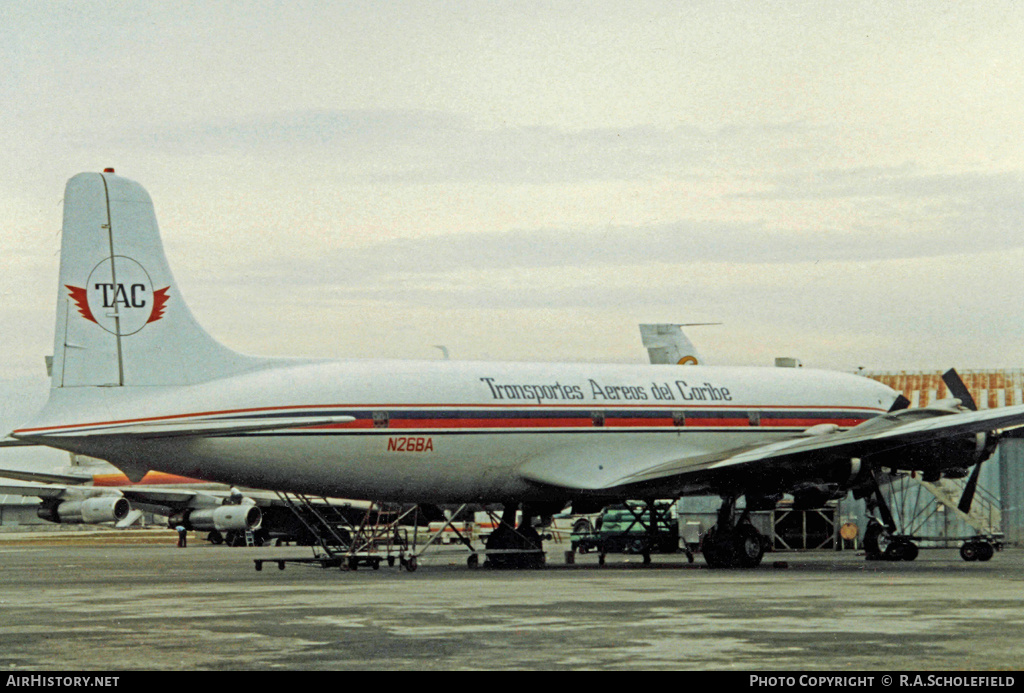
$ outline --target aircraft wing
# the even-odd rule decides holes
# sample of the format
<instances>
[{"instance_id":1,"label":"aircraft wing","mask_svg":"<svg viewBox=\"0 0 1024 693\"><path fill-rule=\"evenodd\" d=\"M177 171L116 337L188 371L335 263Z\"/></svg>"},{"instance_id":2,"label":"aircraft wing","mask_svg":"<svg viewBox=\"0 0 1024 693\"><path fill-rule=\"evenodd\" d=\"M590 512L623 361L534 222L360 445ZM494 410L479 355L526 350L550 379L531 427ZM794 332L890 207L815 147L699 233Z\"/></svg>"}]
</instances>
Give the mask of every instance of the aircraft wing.
<instances>
[{"instance_id":1,"label":"aircraft wing","mask_svg":"<svg viewBox=\"0 0 1024 693\"><path fill-rule=\"evenodd\" d=\"M181 489L135 489L131 487L95 487L78 485L48 484L32 483L34 484L0 484L0 494L38 497L43 500L85 497L112 496L122 496L134 502L149 506L156 506L157 511L181 508L190 507L202 507L220 505L222 498L211 494Z\"/></svg>"},{"instance_id":2,"label":"aircraft wing","mask_svg":"<svg viewBox=\"0 0 1024 693\"><path fill-rule=\"evenodd\" d=\"M675 457L663 452L645 456L636 450L601 450L596 458L580 458L566 465L554 460L536 460L523 468L523 476L531 482L603 496L632 497L668 497L699 493L744 493L748 488L761 492L784 492L791 486L813 478L850 482L857 471L856 459L905 470L924 469L929 460L938 460L938 471L965 468L977 462L989 435L1004 429L1024 426L1024 405L978 411L957 411L949 406L907 410L878 417L845 431L832 426L813 427L802 436L773 443L713 452L696 450Z\"/></svg>"},{"instance_id":3,"label":"aircraft wing","mask_svg":"<svg viewBox=\"0 0 1024 693\"><path fill-rule=\"evenodd\" d=\"M8 436L0 439L0 447L14 447L33 446L38 444L30 441L22 440Z\"/></svg>"},{"instance_id":4,"label":"aircraft wing","mask_svg":"<svg viewBox=\"0 0 1024 693\"><path fill-rule=\"evenodd\" d=\"M200 508L219 507L228 497L240 495L260 508L275 507L288 507L287 503L274 492L251 489L234 490L214 489L192 489L185 487L149 485L147 486L128 486L116 487L117 491L136 504L142 506L161 506L173 510L189 508ZM372 504L368 502L328 499L327 504L345 508L354 507L364 509ZM324 500L318 499L313 505L323 504Z\"/></svg>"},{"instance_id":5,"label":"aircraft wing","mask_svg":"<svg viewBox=\"0 0 1024 693\"><path fill-rule=\"evenodd\" d=\"M170 514L170 511L190 508L215 507L221 505L223 500L230 494L226 491L221 492L169 487L147 486L125 486L116 489L134 504L165 515Z\"/></svg>"},{"instance_id":6,"label":"aircraft wing","mask_svg":"<svg viewBox=\"0 0 1024 693\"><path fill-rule=\"evenodd\" d=\"M93 479L92 475L67 475L63 474L34 472L23 470L0 469L0 478L10 479L50 484L62 484L72 486L86 485L91 483Z\"/></svg>"},{"instance_id":7,"label":"aircraft wing","mask_svg":"<svg viewBox=\"0 0 1024 693\"><path fill-rule=\"evenodd\" d=\"M117 495L125 497L134 504L162 514L175 510L216 507L222 505L225 499L240 494L261 508L272 507L287 507L288 503L274 492L254 489L233 490L221 484L208 484L214 488L196 488L207 484L197 480L193 485L170 483L133 484L93 486L94 477L4 469L0 468L0 481L7 479L31 482L30 484L0 485L0 494L36 496L42 498L62 498L70 495L79 496ZM340 508L366 510L373 503L344 499L318 499L313 505L327 504Z\"/></svg>"},{"instance_id":8,"label":"aircraft wing","mask_svg":"<svg viewBox=\"0 0 1024 693\"><path fill-rule=\"evenodd\" d=\"M68 491L67 487L58 485L30 484L8 484L4 483L0 485L0 495L10 495L34 497L42 499L55 499L64 497Z\"/></svg>"},{"instance_id":9,"label":"aircraft wing","mask_svg":"<svg viewBox=\"0 0 1024 693\"><path fill-rule=\"evenodd\" d=\"M0 495L15 495L41 498L41 516L53 522L79 524L96 524L114 522L118 528L126 527L136 521L140 514L140 509L164 515L185 511L202 511L203 516L191 515L191 525L197 529L244 529L258 526L262 515L250 506L261 504L248 497L232 491L212 491L167 487L99 487L95 486L27 483L23 484L0 484ZM229 496L240 498L242 502L224 503Z\"/></svg>"}]
</instances>

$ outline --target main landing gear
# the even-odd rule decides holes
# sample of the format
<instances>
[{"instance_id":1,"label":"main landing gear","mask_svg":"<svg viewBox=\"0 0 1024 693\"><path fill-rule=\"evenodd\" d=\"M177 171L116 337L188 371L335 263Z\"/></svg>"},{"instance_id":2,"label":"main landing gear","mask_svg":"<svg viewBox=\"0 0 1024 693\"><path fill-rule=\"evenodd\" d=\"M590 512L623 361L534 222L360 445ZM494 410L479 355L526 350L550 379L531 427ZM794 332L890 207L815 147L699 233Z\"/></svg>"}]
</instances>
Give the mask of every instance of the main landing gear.
<instances>
[{"instance_id":1,"label":"main landing gear","mask_svg":"<svg viewBox=\"0 0 1024 693\"><path fill-rule=\"evenodd\" d=\"M710 568L753 568L761 563L767 544L767 538L752 525L749 519L749 513L746 509L736 518L736 505L737 497L723 497L723 503L718 513L718 521L704 536L701 543L703 555Z\"/></svg>"},{"instance_id":2,"label":"main landing gear","mask_svg":"<svg viewBox=\"0 0 1024 693\"><path fill-rule=\"evenodd\" d=\"M543 567L545 560L542 538L532 524L532 517L525 503L519 526L515 526L516 515L518 507L518 503L505 503L499 524L487 538L484 553L486 557L484 567L500 569L526 569ZM475 552L470 558L470 566L475 565L478 556Z\"/></svg>"},{"instance_id":3,"label":"main landing gear","mask_svg":"<svg viewBox=\"0 0 1024 693\"><path fill-rule=\"evenodd\" d=\"M918 557L919 550L912 537L898 533L894 517L882 492L879 479L880 472L872 466L868 483L870 491L865 500L868 512L880 515L881 521L872 517L865 532L863 544L866 560L913 561Z\"/></svg>"},{"instance_id":4,"label":"main landing gear","mask_svg":"<svg viewBox=\"0 0 1024 693\"><path fill-rule=\"evenodd\" d=\"M884 525L873 518L868 524L863 542L866 560L911 561L916 559L919 553L919 549L910 536L896 534L893 529Z\"/></svg>"}]
</instances>

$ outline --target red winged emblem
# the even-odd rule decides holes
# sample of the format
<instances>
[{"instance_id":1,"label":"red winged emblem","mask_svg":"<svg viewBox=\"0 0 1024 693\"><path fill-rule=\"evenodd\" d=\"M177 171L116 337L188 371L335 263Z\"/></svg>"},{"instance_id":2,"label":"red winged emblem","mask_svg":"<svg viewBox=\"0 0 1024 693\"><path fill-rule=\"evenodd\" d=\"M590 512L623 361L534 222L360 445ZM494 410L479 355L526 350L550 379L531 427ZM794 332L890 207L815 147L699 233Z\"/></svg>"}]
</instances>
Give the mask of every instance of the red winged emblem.
<instances>
[{"instance_id":1,"label":"red winged emblem","mask_svg":"<svg viewBox=\"0 0 1024 693\"><path fill-rule=\"evenodd\" d=\"M81 316L90 321L99 324L89 306L87 291L85 288L65 285ZM164 315L169 297L168 293L170 286L153 291L151 312L145 324L160 320Z\"/></svg>"},{"instance_id":2,"label":"red winged emblem","mask_svg":"<svg viewBox=\"0 0 1024 693\"><path fill-rule=\"evenodd\" d=\"M153 291L153 305L151 314L146 324L159 320L163 317L167 301L169 297L168 294L169 286L162 289Z\"/></svg>"},{"instance_id":3,"label":"red winged emblem","mask_svg":"<svg viewBox=\"0 0 1024 693\"><path fill-rule=\"evenodd\" d=\"M68 285L64 286L69 290L71 299L75 302L80 313L84 318L98 324L89 307L88 302L86 289Z\"/></svg>"}]
</instances>

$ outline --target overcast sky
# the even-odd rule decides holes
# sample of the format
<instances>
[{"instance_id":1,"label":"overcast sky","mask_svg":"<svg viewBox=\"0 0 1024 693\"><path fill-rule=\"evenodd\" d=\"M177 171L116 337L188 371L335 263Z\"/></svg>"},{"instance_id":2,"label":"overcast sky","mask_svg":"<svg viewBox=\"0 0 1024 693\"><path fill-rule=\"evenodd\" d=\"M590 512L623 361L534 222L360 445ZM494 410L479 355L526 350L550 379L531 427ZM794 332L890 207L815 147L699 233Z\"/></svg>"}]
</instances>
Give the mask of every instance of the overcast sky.
<instances>
[{"instance_id":1,"label":"overcast sky","mask_svg":"<svg viewBox=\"0 0 1024 693\"><path fill-rule=\"evenodd\" d=\"M170 262L186 300L204 327L232 348L253 354L440 358L439 343L460 359L646 362L638 322L722 322L689 333L712 363L770 365L776 356L796 356L809 366L842 369L1024 367L1024 7L1020 3L762 2L56 2L0 0L0 325L4 343L0 419L9 431L46 398L43 356L52 352L63 186L73 174L111 167L145 186L153 198Z\"/></svg>"}]
</instances>

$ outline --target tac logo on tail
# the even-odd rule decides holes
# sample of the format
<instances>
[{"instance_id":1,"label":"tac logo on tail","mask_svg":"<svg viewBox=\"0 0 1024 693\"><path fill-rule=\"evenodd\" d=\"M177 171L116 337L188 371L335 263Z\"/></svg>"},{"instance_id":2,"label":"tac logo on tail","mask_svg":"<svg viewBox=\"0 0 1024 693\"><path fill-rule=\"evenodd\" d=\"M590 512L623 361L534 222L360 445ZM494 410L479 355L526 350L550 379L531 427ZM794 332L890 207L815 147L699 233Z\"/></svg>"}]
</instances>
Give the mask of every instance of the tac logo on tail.
<instances>
[{"instance_id":1,"label":"tac logo on tail","mask_svg":"<svg viewBox=\"0 0 1024 693\"><path fill-rule=\"evenodd\" d=\"M113 334L125 336L137 333L149 323L160 320L164 315L169 297L169 286L155 290L150 276L139 262L124 256L114 256L99 263L91 272L85 287L65 285L81 316Z\"/></svg>"}]
</instances>

